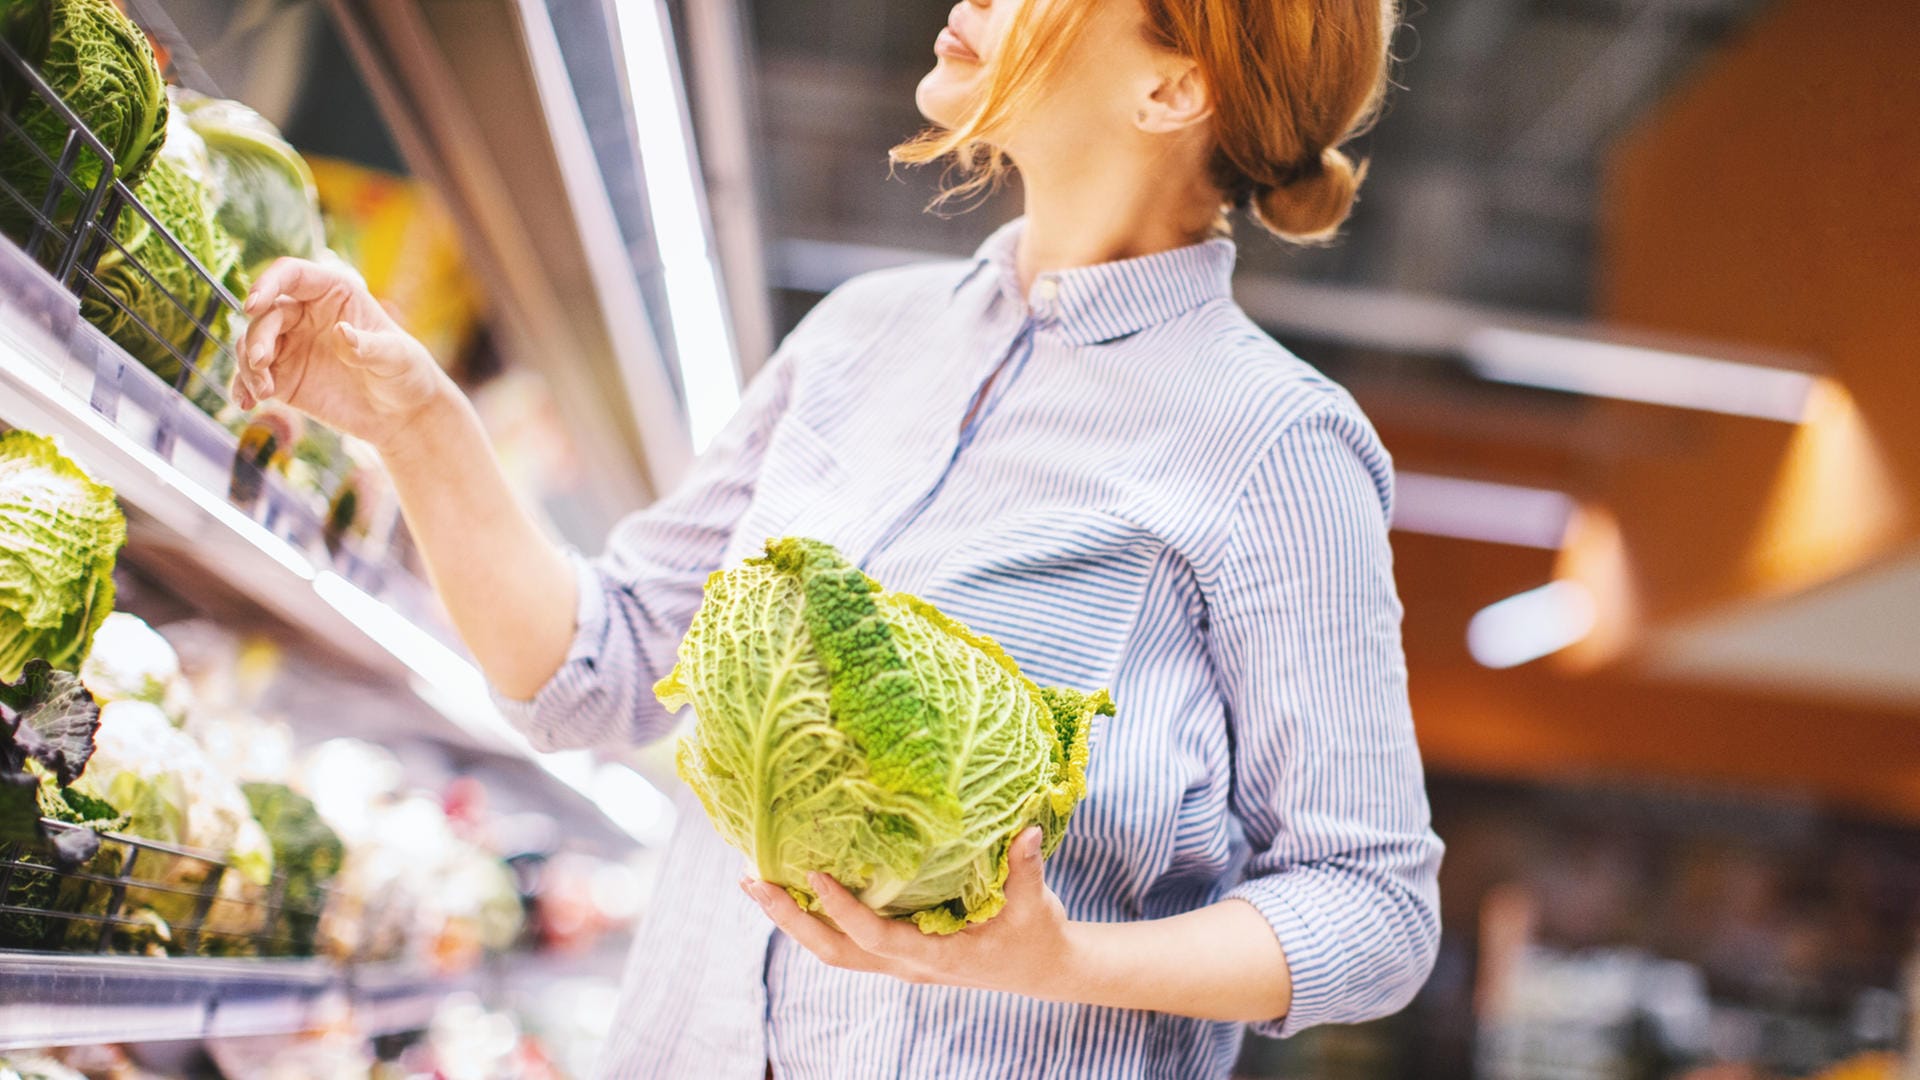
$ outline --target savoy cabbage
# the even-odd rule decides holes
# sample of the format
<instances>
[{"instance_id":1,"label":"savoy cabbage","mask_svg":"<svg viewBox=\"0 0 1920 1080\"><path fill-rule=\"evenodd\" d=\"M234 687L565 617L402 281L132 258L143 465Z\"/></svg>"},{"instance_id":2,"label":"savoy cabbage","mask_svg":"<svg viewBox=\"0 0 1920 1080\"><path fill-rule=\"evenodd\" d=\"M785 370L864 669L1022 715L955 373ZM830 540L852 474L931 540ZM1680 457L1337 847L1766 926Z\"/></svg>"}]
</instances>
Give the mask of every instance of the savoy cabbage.
<instances>
[{"instance_id":1,"label":"savoy cabbage","mask_svg":"<svg viewBox=\"0 0 1920 1080\"><path fill-rule=\"evenodd\" d=\"M177 353L188 353L202 327L214 340L201 349L202 372L215 381L221 378L212 361L224 354L232 313L224 304L215 304L215 279L244 294L244 283L235 276L241 248L215 220L215 191L185 155L169 152L156 160L135 193L167 233L157 230L132 207L123 208L115 227L114 242L108 245L82 295L82 313L142 363L170 383L181 375ZM187 256L197 261L207 274L197 272Z\"/></svg>"},{"instance_id":2,"label":"savoy cabbage","mask_svg":"<svg viewBox=\"0 0 1920 1080\"><path fill-rule=\"evenodd\" d=\"M1053 853L1084 790L1092 716L1114 712L1108 694L1038 687L997 644L910 595L884 590L824 542L792 538L768 542L765 556L712 576L672 673L655 688L669 709L691 703L697 723L679 748L678 767L723 837L749 857L759 878L784 886L804 908L819 910L805 875L825 871L882 915L911 919L926 933L950 933L993 916L1003 905L1011 840L1031 824L1043 827L1045 853Z\"/></svg>"},{"instance_id":3,"label":"savoy cabbage","mask_svg":"<svg viewBox=\"0 0 1920 1080\"><path fill-rule=\"evenodd\" d=\"M0 0L0 30L111 153L116 176L131 185L141 180L166 139L168 103L157 59L147 37L109 0ZM23 131L0 140L0 174L32 207L0 197L0 227L15 237L23 235L54 179L50 162L58 161L69 126L48 102L26 90L9 72L0 90L9 117ZM55 217L64 220L78 207L81 194L99 179L104 164L93 152L81 153L70 174L72 185L60 196Z\"/></svg>"},{"instance_id":4,"label":"savoy cabbage","mask_svg":"<svg viewBox=\"0 0 1920 1080\"><path fill-rule=\"evenodd\" d=\"M126 537L125 522L111 489L96 482L57 449L51 439L21 430L0 434L0 681L16 678L30 660L41 659L59 670L77 671L88 652L94 635L114 607L113 568Z\"/></svg>"}]
</instances>

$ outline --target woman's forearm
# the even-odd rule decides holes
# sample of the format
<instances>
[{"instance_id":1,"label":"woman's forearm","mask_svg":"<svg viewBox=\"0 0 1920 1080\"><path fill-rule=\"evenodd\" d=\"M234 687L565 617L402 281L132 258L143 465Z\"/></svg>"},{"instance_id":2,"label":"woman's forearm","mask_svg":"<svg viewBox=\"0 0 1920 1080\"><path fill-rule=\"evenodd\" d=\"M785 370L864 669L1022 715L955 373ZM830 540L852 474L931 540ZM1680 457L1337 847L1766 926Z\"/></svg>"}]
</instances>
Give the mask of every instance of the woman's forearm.
<instances>
[{"instance_id":1,"label":"woman's forearm","mask_svg":"<svg viewBox=\"0 0 1920 1080\"><path fill-rule=\"evenodd\" d=\"M1071 922L1067 926L1068 958L1046 996L1109 1007L1146 1010L1219 1021L1256 1022L1284 1017L1291 1005L1291 982L1287 960L1270 924L1254 907L1239 900L1227 900L1201 909L1158 920L1117 923Z\"/></svg>"},{"instance_id":2,"label":"woman's forearm","mask_svg":"<svg viewBox=\"0 0 1920 1080\"><path fill-rule=\"evenodd\" d=\"M562 665L573 635L578 586L566 557L541 531L511 489L478 418L467 399L450 383L381 449L414 540L453 623L493 685L504 694L519 699L532 698Z\"/></svg>"}]
</instances>

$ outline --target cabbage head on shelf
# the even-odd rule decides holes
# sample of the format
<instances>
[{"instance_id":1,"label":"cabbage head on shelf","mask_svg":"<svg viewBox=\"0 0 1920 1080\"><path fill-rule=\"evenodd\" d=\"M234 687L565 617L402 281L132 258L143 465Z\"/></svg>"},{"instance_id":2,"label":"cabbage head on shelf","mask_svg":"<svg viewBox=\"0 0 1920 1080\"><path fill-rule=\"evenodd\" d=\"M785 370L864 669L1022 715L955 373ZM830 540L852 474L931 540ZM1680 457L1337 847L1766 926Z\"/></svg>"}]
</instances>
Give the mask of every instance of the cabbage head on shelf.
<instances>
[{"instance_id":1,"label":"cabbage head on shelf","mask_svg":"<svg viewBox=\"0 0 1920 1080\"><path fill-rule=\"evenodd\" d=\"M109 0L0 0L0 31L111 152L117 176L131 185L143 177L165 140L168 105L158 61L146 36ZM49 162L58 160L69 130L64 120L8 70L0 81L0 95L8 114L26 135L0 139L0 177L34 205L32 210L0 195L0 225L9 235L23 236L53 179ZM61 197L55 217L69 218L80 204L81 192L99 180L103 164L93 153L82 152L71 173L75 186Z\"/></svg>"},{"instance_id":2,"label":"cabbage head on shelf","mask_svg":"<svg viewBox=\"0 0 1920 1080\"><path fill-rule=\"evenodd\" d=\"M307 164L270 121L240 102L181 93L174 104L204 143L219 194L217 221L240 245L239 267L252 278L279 257L315 258L326 245L315 180Z\"/></svg>"},{"instance_id":3,"label":"cabbage head on shelf","mask_svg":"<svg viewBox=\"0 0 1920 1080\"><path fill-rule=\"evenodd\" d=\"M212 762L194 739L176 727L158 707L142 700L111 700L102 708L93 756L72 789L107 803L126 816L123 833L210 854L231 868L222 874L200 926L199 952L220 955L243 955L252 950L253 936L266 927L266 893L274 866L272 845L239 785ZM197 858L147 859L138 872L139 883L127 886L124 913L151 926L149 934L117 934L119 947L161 952L177 947L179 930L191 924L199 897L214 867ZM98 913L106 898L104 890L92 889L69 909ZM117 853L104 848L95 861L94 872L112 876Z\"/></svg>"},{"instance_id":4,"label":"cabbage head on shelf","mask_svg":"<svg viewBox=\"0 0 1920 1080\"><path fill-rule=\"evenodd\" d=\"M50 438L23 431L0 432L0 680L15 680L30 660L42 659L58 670L76 671L87 655L95 634L114 607L113 568L126 536L125 523L112 490L96 482L61 453Z\"/></svg>"},{"instance_id":5,"label":"cabbage head on shelf","mask_svg":"<svg viewBox=\"0 0 1920 1080\"><path fill-rule=\"evenodd\" d=\"M82 294L82 315L163 379L173 383L180 375L180 363L174 352L187 353L204 317L214 339L201 350L201 371L220 380L214 361L228 335L229 310L208 311L215 294L214 283L197 272L185 256L189 255L215 279L232 288L242 282L234 275L240 248L215 219L215 191L184 159L162 154L135 192L157 221L180 243L178 249L133 208L123 208L113 231L118 244L108 244L93 275L99 284L86 286Z\"/></svg>"},{"instance_id":6,"label":"cabbage head on shelf","mask_svg":"<svg viewBox=\"0 0 1920 1080\"><path fill-rule=\"evenodd\" d=\"M784 886L804 908L819 910L805 875L825 871L883 916L912 919L925 933L950 933L991 917L1004 905L1010 843L1028 825L1044 829L1043 852L1053 853L1084 790L1092 718L1114 713L1108 694L1036 686L1001 647L915 597L883 589L822 541L791 538L768 542L765 556L712 576L672 673L654 689L669 709L692 704L696 726L680 745L677 764L722 837L747 855L760 878Z\"/></svg>"}]
</instances>

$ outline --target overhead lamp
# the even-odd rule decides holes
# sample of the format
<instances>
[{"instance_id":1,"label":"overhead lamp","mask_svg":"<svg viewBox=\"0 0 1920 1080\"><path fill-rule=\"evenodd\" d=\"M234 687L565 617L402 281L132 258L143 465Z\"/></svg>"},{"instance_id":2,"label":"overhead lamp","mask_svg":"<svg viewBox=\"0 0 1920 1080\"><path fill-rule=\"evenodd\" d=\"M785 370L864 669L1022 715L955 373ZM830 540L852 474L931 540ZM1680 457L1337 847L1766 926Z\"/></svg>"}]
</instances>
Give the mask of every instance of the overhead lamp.
<instances>
[{"instance_id":1,"label":"overhead lamp","mask_svg":"<svg viewBox=\"0 0 1920 1080\"><path fill-rule=\"evenodd\" d=\"M1497 602L1478 612L1469 622L1467 633L1468 649L1475 660L1487 668L1507 669L1536 660L1576 644L1593 631L1598 619L1598 606L1592 593L1582 583L1561 579Z\"/></svg>"},{"instance_id":2,"label":"overhead lamp","mask_svg":"<svg viewBox=\"0 0 1920 1080\"><path fill-rule=\"evenodd\" d=\"M1463 350L1468 364L1483 377L1500 382L1645 403L1800 424L1817 377L1803 372L1610 342L1486 326L1469 334Z\"/></svg>"},{"instance_id":3,"label":"overhead lamp","mask_svg":"<svg viewBox=\"0 0 1920 1080\"><path fill-rule=\"evenodd\" d=\"M653 232L659 252L694 452L702 451L738 407L740 392L731 331L720 289L717 262L709 242L699 190L699 172L679 84L668 15L659 0L622 0L615 8Z\"/></svg>"},{"instance_id":4,"label":"overhead lamp","mask_svg":"<svg viewBox=\"0 0 1920 1080\"><path fill-rule=\"evenodd\" d=\"M1576 507L1575 499L1561 491L1413 472L1401 472L1396 475L1393 526L1397 531L1550 550L1559 550Z\"/></svg>"}]
</instances>

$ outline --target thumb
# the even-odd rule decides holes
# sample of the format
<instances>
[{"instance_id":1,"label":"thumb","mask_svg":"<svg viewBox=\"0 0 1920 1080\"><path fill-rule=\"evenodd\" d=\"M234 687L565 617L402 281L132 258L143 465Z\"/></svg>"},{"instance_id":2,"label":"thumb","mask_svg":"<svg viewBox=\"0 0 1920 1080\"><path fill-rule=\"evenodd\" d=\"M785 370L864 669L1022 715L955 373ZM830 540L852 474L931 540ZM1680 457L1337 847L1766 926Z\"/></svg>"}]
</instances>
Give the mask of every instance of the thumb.
<instances>
[{"instance_id":1,"label":"thumb","mask_svg":"<svg viewBox=\"0 0 1920 1080\"><path fill-rule=\"evenodd\" d=\"M1009 852L1009 874L1005 889L1009 905L1024 909L1035 908L1044 900L1045 890L1042 848L1043 832L1037 825L1026 829L1015 838Z\"/></svg>"}]
</instances>

